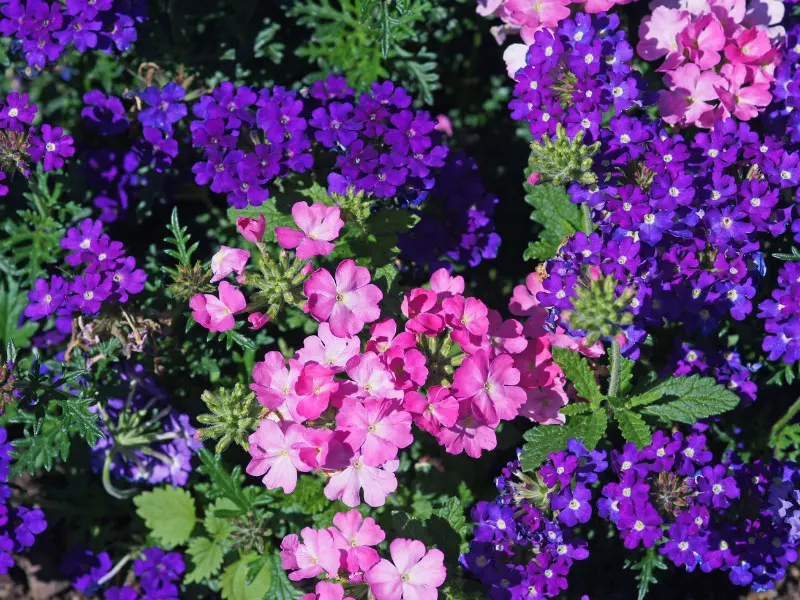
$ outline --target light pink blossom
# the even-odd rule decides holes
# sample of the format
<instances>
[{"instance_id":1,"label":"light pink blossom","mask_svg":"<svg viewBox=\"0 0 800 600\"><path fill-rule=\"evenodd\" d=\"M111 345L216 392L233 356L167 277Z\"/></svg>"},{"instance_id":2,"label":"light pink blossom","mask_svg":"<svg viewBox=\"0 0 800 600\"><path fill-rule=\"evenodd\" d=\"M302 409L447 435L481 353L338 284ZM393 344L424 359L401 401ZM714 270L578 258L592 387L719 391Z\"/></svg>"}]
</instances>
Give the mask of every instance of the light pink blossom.
<instances>
[{"instance_id":1,"label":"light pink blossom","mask_svg":"<svg viewBox=\"0 0 800 600\"><path fill-rule=\"evenodd\" d=\"M361 456L356 456L350 466L332 475L324 491L326 498L332 501L339 499L347 506L356 508L360 503L360 493L363 488L364 502L373 507L383 506L388 495L397 489L397 480L394 474L399 465L399 461L390 461L379 468L366 465Z\"/></svg>"},{"instance_id":2,"label":"light pink blossom","mask_svg":"<svg viewBox=\"0 0 800 600\"><path fill-rule=\"evenodd\" d=\"M639 42L636 49L639 56L649 61L654 61L665 56L670 53L678 51L678 36L685 26L689 24L691 16L688 12L658 5L653 11L651 15L644 18L639 27Z\"/></svg>"},{"instance_id":3,"label":"light pink blossom","mask_svg":"<svg viewBox=\"0 0 800 600\"><path fill-rule=\"evenodd\" d=\"M211 282L214 283L223 279L231 273L241 274L250 257L249 251L229 247L223 245L219 251L211 258L211 268L213 275Z\"/></svg>"},{"instance_id":4,"label":"light pink blossom","mask_svg":"<svg viewBox=\"0 0 800 600\"><path fill-rule=\"evenodd\" d=\"M373 547L381 543L386 537L382 528L370 517L364 518L358 510L354 509L350 511L338 513L333 518L334 527L329 528L337 547L345 552L345 562L348 572L353 573L367 570L379 562L379 555Z\"/></svg>"},{"instance_id":5,"label":"light pink blossom","mask_svg":"<svg viewBox=\"0 0 800 600\"><path fill-rule=\"evenodd\" d=\"M287 368L285 359L279 351L271 351L265 354L264 360L255 364L252 373L254 383L250 384L250 389L256 393L256 397L260 404L271 409L276 409L291 399L295 396L294 388L299 376L299 370Z\"/></svg>"},{"instance_id":6,"label":"light pink blossom","mask_svg":"<svg viewBox=\"0 0 800 600\"><path fill-rule=\"evenodd\" d=\"M391 562L383 559L366 573L365 578L376 600L436 600L438 596L437 588L444 583L446 576L443 553L437 549L427 550L421 541L399 538L392 541L390 548Z\"/></svg>"},{"instance_id":7,"label":"light pink blossom","mask_svg":"<svg viewBox=\"0 0 800 600\"><path fill-rule=\"evenodd\" d=\"M315 362L332 368L338 372L343 371L347 363L351 358L359 353L360 347L360 340L355 337L337 337L332 334L328 323L320 323L316 336L305 337L303 349L298 350L296 357L301 363Z\"/></svg>"},{"instance_id":8,"label":"light pink blossom","mask_svg":"<svg viewBox=\"0 0 800 600\"><path fill-rule=\"evenodd\" d=\"M303 446L303 428L295 424L290 425L284 432L276 422L269 419L263 419L254 433L249 436L249 451L252 458L246 468L248 474L256 476L263 476L262 482L269 489L282 488L285 493L291 493L295 489L297 481L297 472L307 472L311 470L300 458L298 446Z\"/></svg>"},{"instance_id":9,"label":"light pink blossom","mask_svg":"<svg viewBox=\"0 0 800 600\"><path fill-rule=\"evenodd\" d=\"M197 294L191 298L189 305L192 310L192 316L200 325L213 332L222 332L232 329L235 325L235 320L233 315L245 309L247 303L241 291L226 281L221 281L218 290L219 296L208 294Z\"/></svg>"},{"instance_id":10,"label":"light pink blossom","mask_svg":"<svg viewBox=\"0 0 800 600\"><path fill-rule=\"evenodd\" d=\"M319 581L315 588L315 592L307 594L301 597L300 600L355 600L351 596L344 598L344 589L340 584L323 581Z\"/></svg>"},{"instance_id":11,"label":"light pink blossom","mask_svg":"<svg viewBox=\"0 0 800 600\"><path fill-rule=\"evenodd\" d=\"M370 282L370 274L368 268L357 266L351 258L341 262L337 268L335 278L325 269L317 269L305 283L304 290L308 300L309 312L317 321L329 321L331 333L338 337L349 337L355 335L361 331L365 323L376 321L380 315L379 303L383 296L379 288Z\"/></svg>"},{"instance_id":12,"label":"light pink blossom","mask_svg":"<svg viewBox=\"0 0 800 600\"><path fill-rule=\"evenodd\" d=\"M301 532L303 543L299 544L295 552L295 560L297 564L297 570L289 574L289 580L296 581L315 577L324 572L330 577L334 577L339 572L339 552L334 543L333 537L330 532L324 529L318 530L306 527Z\"/></svg>"},{"instance_id":13,"label":"light pink blossom","mask_svg":"<svg viewBox=\"0 0 800 600\"><path fill-rule=\"evenodd\" d=\"M496 436L493 429L480 422L469 413L466 403L463 403L459 418L455 425L451 427L443 427L436 436L440 444L444 446L447 453L456 455L462 452L473 458L479 458L483 450L493 451L497 444Z\"/></svg>"},{"instance_id":14,"label":"light pink blossom","mask_svg":"<svg viewBox=\"0 0 800 600\"><path fill-rule=\"evenodd\" d=\"M296 202L292 208L292 216L300 231L291 228L279 227L275 230L278 243L285 249L296 249L297 258L306 259L319 255L324 256L333 251L334 246L331 242L337 238L344 223L340 217L340 209L336 207L330 207L318 202L310 206L304 202Z\"/></svg>"}]
</instances>

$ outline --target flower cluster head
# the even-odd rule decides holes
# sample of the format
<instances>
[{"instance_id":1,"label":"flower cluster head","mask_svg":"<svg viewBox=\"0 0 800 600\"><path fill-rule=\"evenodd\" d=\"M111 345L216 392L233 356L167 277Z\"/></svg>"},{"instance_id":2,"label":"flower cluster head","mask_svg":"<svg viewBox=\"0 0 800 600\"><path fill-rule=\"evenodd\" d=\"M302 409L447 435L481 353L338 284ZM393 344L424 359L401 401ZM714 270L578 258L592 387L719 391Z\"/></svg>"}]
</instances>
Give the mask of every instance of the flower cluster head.
<instances>
[{"instance_id":1,"label":"flower cluster head","mask_svg":"<svg viewBox=\"0 0 800 600\"><path fill-rule=\"evenodd\" d=\"M279 297L294 296L302 281L302 297L295 300L320 324L317 335L307 337L302 348L287 362L279 352L270 352L254 368L252 389L267 414L248 441L252 459L246 472L262 477L268 489L280 487L288 494L295 489L298 472L323 471L330 477L324 492L329 499L342 499L347 506L358 506L363 488L364 502L379 507L397 486L398 451L413 443L412 424L433 435L448 453L477 456L496 447L495 427L520 415L541 423L563 423L559 409L567 403L564 375L549 355L552 343L579 344L566 336L545 332L546 313L529 292L519 291L511 303L511 311L527 320L506 319L476 298L464 296L464 280L440 269L431 277L430 288L413 288L402 301L402 321L380 317L381 290L371 282L370 271L347 258L332 273L323 268L311 272L311 263L296 258L291 263L282 255L287 274L271 278L271 285L286 285ZM279 242L309 254L329 252L328 242L339 229L337 210L319 205L316 209L302 203L295 215L299 231L289 228L276 231ZM244 294L226 281L220 282L220 297L199 295L191 300L198 322L222 329L235 326L233 314L245 308ZM257 287L248 307L255 311L271 292L260 276L244 269L250 253L225 247L211 262L216 278L235 274L238 282ZM263 243L264 222L247 219L238 224L243 235L258 245L264 270L270 268ZM276 315L271 307L266 315L254 311L248 319L254 329ZM358 335L371 322L370 336L364 347Z\"/></svg>"},{"instance_id":2,"label":"flower cluster head","mask_svg":"<svg viewBox=\"0 0 800 600\"><path fill-rule=\"evenodd\" d=\"M798 541L792 519L796 518L791 502L798 479L796 467L774 461L766 465L759 462L748 464L714 464L712 453L706 448L706 437L699 433L667 435L658 430L649 445L638 451L633 443L626 444L622 452L613 452L612 466L617 478L603 487L603 498L598 501L599 515L617 525L626 548L657 546L659 551L678 567L683 566L689 571L699 568L706 573L715 570L727 571L732 582L738 585L752 585L756 591L768 589L785 575L785 569L797 559L796 545Z\"/></svg>"},{"instance_id":3,"label":"flower cluster head","mask_svg":"<svg viewBox=\"0 0 800 600\"><path fill-rule=\"evenodd\" d=\"M766 130L782 137L786 136L794 143L800 142L800 114L797 110L800 105L800 99L797 94L800 90L800 71L798 67L800 59L800 24L793 20L786 24L787 29L785 39L780 49L781 59L774 73L774 84L771 89L772 97L772 102L762 114L762 122Z\"/></svg>"},{"instance_id":4,"label":"flower cluster head","mask_svg":"<svg viewBox=\"0 0 800 600\"><path fill-rule=\"evenodd\" d=\"M40 163L45 171L60 169L64 163L64 159L74 155L73 139L60 128L44 124L39 127L32 126L38 110L36 104L30 103L28 94L13 92L0 101L0 181L6 179L7 174L20 173L27 179L30 175L30 162ZM0 196L6 195L8 191L7 186L0 184Z\"/></svg>"},{"instance_id":5,"label":"flower cluster head","mask_svg":"<svg viewBox=\"0 0 800 600\"><path fill-rule=\"evenodd\" d=\"M0 9L0 32L5 37L13 38L19 45L20 52L30 66L40 70L45 68L48 63L57 61L70 44L81 53L94 48L107 53L127 50L137 38L135 23L145 21L146 4L140 0L70 0L66 3L42 0L4 0Z\"/></svg>"},{"instance_id":6,"label":"flower cluster head","mask_svg":"<svg viewBox=\"0 0 800 600\"><path fill-rule=\"evenodd\" d=\"M720 384L735 392L745 404L755 402L757 395L757 385L752 379L752 371L743 362L740 353L734 349L730 349L722 351L707 345L698 345L685 342L678 342L676 351L668 363L673 366L665 372L664 376L698 375L711 376Z\"/></svg>"},{"instance_id":7,"label":"flower cluster head","mask_svg":"<svg viewBox=\"0 0 800 600\"><path fill-rule=\"evenodd\" d=\"M771 298L763 301L759 304L759 317L766 319L765 328L768 334L764 339L762 347L764 351L769 353L769 360L773 361L782 358L784 362L790 364L800 360L800 262L787 262L781 268L778 275L778 288L772 291Z\"/></svg>"},{"instance_id":8,"label":"flower cluster head","mask_svg":"<svg viewBox=\"0 0 800 600\"><path fill-rule=\"evenodd\" d=\"M517 83L514 88L514 99L509 105L514 120L528 121L534 141L541 141L545 135L555 139L558 125L562 126L571 141L580 133L582 139L587 145L597 141L604 113L613 108L618 115L635 105L641 104L640 95L645 85L639 74L631 69L630 61L633 56L633 49L626 39L625 31L619 29L619 19L616 15L603 13L595 16L579 13L574 18L563 20L555 31L544 29L537 32L518 63L512 63L508 70ZM592 162L583 170L588 171Z\"/></svg>"},{"instance_id":9,"label":"flower cluster head","mask_svg":"<svg viewBox=\"0 0 800 600\"><path fill-rule=\"evenodd\" d=\"M134 483L185 485L192 469L191 459L201 446L190 423L189 416L178 412L168 404L166 394L139 364L120 371L120 378L127 386L123 398L110 398L104 407L98 404L89 409L100 414L99 423L105 437L98 440L90 452L92 466L95 472L102 473L104 484L112 495L123 498L128 493L112 487L111 478L124 480Z\"/></svg>"},{"instance_id":10,"label":"flower cluster head","mask_svg":"<svg viewBox=\"0 0 800 600\"><path fill-rule=\"evenodd\" d=\"M115 586L108 585L115 573L110 555L106 552L96 554L87 548L79 548L64 558L61 569L65 576L70 577L73 587L78 591L89 596L94 596L102 591L104 600L149 600L155 598L166 600L179 600L179 584L185 569L185 560L179 552L166 552L156 546L142 550L139 558L134 559L131 571L134 579L127 578L123 585Z\"/></svg>"},{"instance_id":11,"label":"flower cluster head","mask_svg":"<svg viewBox=\"0 0 800 600\"><path fill-rule=\"evenodd\" d=\"M42 278L37 279L32 290L28 292L29 303L24 312L26 317L37 320L55 317L56 328L66 336L72 331L72 318L77 315L93 316L98 314L103 306L114 301L124 303L133 295L143 291L146 275L142 269L136 269L136 259L126 255L122 243L111 240L109 236L103 233L103 223L87 218L69 229L60 243L62 249L69 252L63 260L73 271L73 275L52 275L49 280Z\"/></svg>"},{"instance_id":12,"label":"flower cluster head","mask_svg":"<svg viewBox=\"0 0 800 600\"><path fill-rule=\"evenodd\" d=\"M421 212L421 219L410 232L400 235L398 245L404 255L419 265L428 265L434 269L454 263L476 266L483 260L496 258L501 239L499 234L495 232L494 211L499 199L493 194L487 193L478 174L476 162L462 153L450 152L443 167L436 175L436 181Z\"/></svg>"},{"instance_id":13,"label":"flower cluster head","mask_svg":"<svg viewBox=\"0 0 800 600\"><path fill-rule=\"evenodd\" d=\"M14 512L8 504L11 493L11 489L8 483L10 465L12 461L11 454L12 447L8 439L6 428L0 426L0 574L5 574L16 564L11 554L21 552L30 547L34 544L36 536L42 533L47 527L44 513L38 508L29 508L19 505Z\"/></svg>"},{"instance_id":14,"label":"flower cluster head","mask_svg":"<svg viewBox=\"0 0 800 600\"><path fill-rule=\"evenodd\" d=\"M496 600L515 598L555 597L568 587L567 577L574 560L585 560L589 555L586 542L574 535L572 528L590 520L592 513L592 493L590 487L608 466L605 452L587 450L580 441L570 440L568 450L549 455L549 460L530 476L523 473L518 460L509 463L495 481L500 495L492 502L479 502L473 510L474 536L469 552L459 558L463 566L489 588L489 597Z\"/></svg>"},{"instance_id":15,"label":"flower cluster head","mask_svg":"<svg viewBox=\"0 0 800 600\"><path fill-rule=\"evenodd\" d=\"M769 2L762 5L764 9L754 8L755 2L738 1L705 0L675 8L672 3L656 0L649 5L653 11L640 25L637 52L644 59L653 61L665 58L656 71L664 72L664 82L668 90L659 91L659 106L662 118L669 124L683 126L693 125L709 129L716 121L732 116L743 121L752 119L765 109L772 99L771 85L775 79L775 70L781 59L779 48L781 41L780 31L771 31L770 27L781 22L784 10L781 2Z\"/></svg>"},{"instance_id":16,"label":"flower cluster head","mask_svg":"<svg viewBox=\"0 0 800 600\"><path fill-rule=\"evenodd\" d=\"M379 600L410 600L437 597L437 588L444 583L446 572L443 553L436 549L427 550L421 541L399 538L393 540L389 546L391 560L381 558L375 547L386 539L385 531L371 518L364 518L357 509L334 515L333 527L317 530L305 527L300 535L288 534L281 543L281 560L283 569L290 571L289 579L296 581L324 576L326 580L318 582L314 593L303 596L302 600L344 600L369 596Z\"/></svg>"},{"instance_id":17,"label":"flower cluster head","mask_svg":"<svg viewBox=\"0 0 800 600\"><path fill-rule=\"evenodd\" d=\"M701 132L690 140L667 131L662 122L624 115L612 117L600 134L600 147L593 160L594 184L573 183L569 188L572 202L589 205L597 230L590 234L576 233L547 266L546 295L539 295L541 303L558 311L574 309L575 287L588 269L599 269L604 276L614 276L620 288L637 291L628 306L635 319L625 330L627 352L634 352L648 328L661 326L665 322L680 322L689 330L707 335L715 331L724 317L742 320L752 311L757 282L765 272L760 240L782 235L791 221L795 190L800 182L800 156L772 137L762 138L747 125L733 119L717 122L710 132Z\"/></svg>"},{"instance_id":18,"label":"flower cluster head","mask_svg":"<svg viewBox=\"0 0 800 600\"><path fill-rule=\"evenodd\" d=\"M571 15L573 8L592 14L606 12L616 5L627 5L634 0L545 0L533 3L525 0L477 0L477 11L479 15L500 17L504 25L493 28L493 33L498 42L502 44L508 34L519 34L526 45L533 44L537 33L541 31L553 31L566 19ZM520 51L514 46L523 46L520 44L512 44L506 53L517 53Z\"/></svg>"}]
</instances>

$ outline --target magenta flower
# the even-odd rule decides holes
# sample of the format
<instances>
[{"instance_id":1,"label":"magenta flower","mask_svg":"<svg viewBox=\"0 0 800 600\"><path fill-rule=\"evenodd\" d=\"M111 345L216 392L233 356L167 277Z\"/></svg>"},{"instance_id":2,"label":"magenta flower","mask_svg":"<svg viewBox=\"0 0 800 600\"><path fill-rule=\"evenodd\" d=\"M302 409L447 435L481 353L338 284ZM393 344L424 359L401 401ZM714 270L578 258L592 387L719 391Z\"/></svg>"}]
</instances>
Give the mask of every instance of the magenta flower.
<instances>
[{"instance_id":1,"label":"magenta flower","mask_svg":"<svg viewBox=\"0 0 800 600\"><path fill-rule=\"evenodd\" d=\"M219 287L219 297L208 294L197 294L190 299L190 307L193 311L192 316L200 325L213 332L220 332L232 329L235 325L234 314L243 310L246 306L246 302L242 292L226 281L221 281Z\"/></svg>"},{"instance_id":2,"label":"magenta flower","mask_svg":"<svg viewBox=\"0 0 800 600\"><path fill-rule=\"evenodd\" d=\"M244 217L237 218L236 226L239 232L245 239L254 243L260 243L263 239L266 223L265 218L263 214L259 214L259 219L255 219Z\"/></svg>"},{"instance_id":3,"label":"magenta flower","mask_svg":"<svg viewBox=\"0 0 800 600\"><path fill-rule=\"evenodd\" d=\"M454 328L458 329L462 328L467 330L471 335L480 336L486 334L489 326L488 313L488 309L485 304L476 298L470 297L465 299L463 296L458 295L444 300L442 304L449 325Z\"/></svg>"},{"instance_id":4,"label":"magenta flower","mask_svg":"<svg viewBox=\"0 0 800 600\"><path fill-rule=\"evenodd\" d=\"M300 398L296 407L296 412L305 419L313 420L319 418L329 405L331 394L337 390L339 385L334 379L335 371L317 363L309 363L304 365L295 386L296 395Z\"/></svg>"},{"instance_id":5,"label":"magenta flower","mask_svg":"<svg viewBox=\"0 0 800 600\"><path fill-rule=\"evenodd\" d=\"M440 550L434 549L427 551L422 541L399 538L392 541L390 548L392 563L384 558L364 575L376 600L436 600L438 596L437 588L445 582L446 570L443 563L444 555Z\"/></svg>"},{"instance_id":6,"label":"magenta flower","mask_svg":"<svg viewBox=\"0 0 800 600\"><path fill-rule=\"evenodd\" d=\"M250 389L256 393L256 397L260 404L271 409L279 408L295 396L294 388L299 376L299 371L295 369L287 369L285 359L279 351L271 351L265 354L264 360L255 364L252 373L254 383L250 384Z\"/></svg>"},{"instance_id":7,"label":"magenta flower","mask_svg":"<svg viewBox=\"0 0 800 600\"><path fill-rule=\"evenodd\" d=\"M305 283L304 291L308 299L309 313L320 322L328 321L332 335L339 337L348 337L358 334L363 328L365 323L376 321L380 315L378 304L384 296L378 287L370 283L370 274L368 268L357 266L351 258L341 262L337 268L335 278L325 269L317 269Z\"/></svg>"},{"instance_id":8,"label":"magenta flower","mask_svg":"<svg viewBox=\"0 0 800 600\"><path fill-rule=\"evenodd\" d=\"M326 256L335 249L331 241L337 238L344 223L340 217L340 209L336 207L330 207L318 202L310 206L304 202L296 202L292 208L292 216L300 231L291 228L279 227L275 230L278 243L285 249L296 249L297 258L308 259L314 256Z\"/></svg>"},{"instance_id":9,"label":"magenta flower","mask_svg":"<svg viewBox=\"0 0 800 600\"><path fill-rule=\"evenodd\" d=\"M211 282L214 283L223 279L231 273L241 274L250 257L250 251L233 248L223 245L219 251L211 258L211 268L213 275Z\"/></svg>"},{"instance_id":10,"label":"magenta flower","mask_svg":"<svg viewBox=\"0 0 800 600\"><path fill-rule=\"evenodd\" d=\"M351 596L344 598L344 589L340 584L323 581L319 581L316 586L314 593L307 594L301 597L300 600L355 600Z\"/></svg>"},{"instance_id":11,"label":"magenta flower","mask_svg":"<svg viewBox=\"0 0 800 600\"><path fill-rule=\"evenodd\" d=\"M336 418L338 430L348 432L346 443L355 451L361 450L364 464L376 467L396 458L398 449L407 447L414 441L411 432L412 415L400 409L400 402L386 399L361 401L353 398L346 398Z\"/></svg>"},{"instance_id":12,"label":"magenta flower","mask_svg":"<svg viewBox=\"0 0 800 600\"><path fill-rule=\"evenodd\" d=\"M452 427L458 418L459 406L458 400L452 396L447 388L439 386L433 386L428 390L427 397L416 391L408 391L404 398L404 408L414 415L415 423L421 428L433 434L437 433L441 427Z\"/></svg>"},{"instance_id":13,"label":"magenta flower","mask_svg":"<svg viewBox=\"0 0 800 600\"><path fill-rule=\"evenodd\" d=\"M396 490L398 482L393 472L399 467L399 461L390 461L379 468L366 465L361 456L357 456L350 466L332 476L324 491L326 497L332 501L339 499L346 505L353 508L360 504L360 492L363 488L364 502L373 507L383 506L388 495Z\"/></svg>"},{"instance_id":14,"label":"magenta flower","mask_svg":"<svg viewBox=\"0 0 800 600\"><path fill-rule=\"evenodd\" d=\"M312 469L300 459L300 447L304 444L303 429L300 425L292 424L283 432L277 422L265 418L254 433L249 436L249 451L252 458L245 469L248 474L256 476L263 476L262 482L269 489L282 488L285 493L291 493L295 489L297 481L297 472L307 472Z\"/></svg>"},{"instance_id":15,"label":"magenta flower","mask_svg":"<svg viewBox=\"0 0 800 600\"><path fill-rule=\"evenodd\" d=\"M501 420L512 420L517 416L519 408L526 402L526 395L523 389L517 386L520 380L520 372L513 366L514 360L510 355L503 354L489 361L489 354L485 351L480 351L474 355L466 358L454 374L453 393L459 399L471 399L474 412L491 427L495 427Z\"/></svg>"},{"instance_id":16,"label":"magenta flower","mask_svg":"<svg viewBox=\"0 0 800 600\"><path fill-rule=\"evenodd\" d=\"M447 453L456 455L462 452L473 458L479 458L483 450L491 451L497 446L497 439L493 429L481 423L470 414L462 414L454 426L441 429L436 437L439 443L444 446Z\"/></svg>"}]
</instances>

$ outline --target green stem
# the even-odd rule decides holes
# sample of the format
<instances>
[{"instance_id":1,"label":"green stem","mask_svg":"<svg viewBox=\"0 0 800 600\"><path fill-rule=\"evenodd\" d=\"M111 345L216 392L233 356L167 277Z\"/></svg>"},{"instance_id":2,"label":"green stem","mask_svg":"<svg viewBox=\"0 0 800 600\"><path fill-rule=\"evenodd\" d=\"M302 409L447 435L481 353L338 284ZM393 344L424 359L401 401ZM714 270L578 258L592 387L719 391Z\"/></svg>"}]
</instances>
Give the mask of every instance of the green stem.
<instances>
[{"instance_id":1,"label":"green stem","mask_svg":"<svg viewBox=\"0 0 800 600\"><path fill-rule=\"evenodd\" d=\"M591 209L587 204L583 203L581 206L583 220L582 223L583 232L587 235L591 234L593 229L593 225L591 217Z\"/></svg>"},{"instance_id":2,"label":"green stem","mask_svg":"<svg viewBox=\"0 0 800 600\"><path fill-rule=\"evenodd\" d=\"M791 406L781 419L778 420L771 429L770 440L771 445L774 445L775 440L781 432L796 415L800 410L800 398L798 398Z\"/></svg>"},{"instance_id":3,"label":"green stem","mask_svg":"<svg viewBox=\"0 0 800 600\"><path fill-rule=\"evenodd\" d=\"M621 368L621 355L619 343L613 340L610 352L610 377L607 395L607 397L612 398L617 396L619 392Z\"/></svg>"}]
</instances>

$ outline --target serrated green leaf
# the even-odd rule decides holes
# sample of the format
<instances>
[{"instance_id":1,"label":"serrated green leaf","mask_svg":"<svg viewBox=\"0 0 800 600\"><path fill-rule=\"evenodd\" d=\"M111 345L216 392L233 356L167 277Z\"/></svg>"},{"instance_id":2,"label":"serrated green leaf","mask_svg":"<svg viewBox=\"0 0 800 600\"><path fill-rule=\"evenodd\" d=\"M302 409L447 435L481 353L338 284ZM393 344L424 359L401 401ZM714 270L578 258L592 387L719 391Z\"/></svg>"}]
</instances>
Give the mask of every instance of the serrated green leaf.
<instances>
[{"instance_id":1,"label":"serrated green leaf","mask_svg":"<svg viewBox=\"0 0 800 600\"><path fill-rule=\"evenodd\" d=\"M266 596L262 600L296 600L305 594L293 586L285 571L281 566L281 560L278 554L271 554L267 559L272 575L272 584Z\"/></svg>"},{"instance_id":2,"label":"serrated green leaf","mask_svg":"<svg viewBox=\"0 0 800 600\"><path fill-rule=\"evenodd\" d=\"M576 402L575 403L571 403L559 409L560 413L565 416L573 416L588 413L591 409L590 403Z\"/></svg>"},{"instance_id":3,"label":"serrated green leaf","mask_svg":"<svg viewBox=\"0 0 800 600\"><path fill-rule=\"evenodd\" d=\"M95 400L91 398L86 398L78 396L63 400L55 401L62 409L61 426L71 432L76 432L81 438L85 439L89 446L94 446L98 439L105 437L98 424L99 417L99 413L95 412L91 412L87 409L94 404Z\"/></svg>"},{"instance_id":4,"label":"serrated green leaf","mask_svg":"<svg viewBox=\"0 0 800 600\"><path fill-rule=\"evenodd\" d=\"M650 428L644 420L638 415L626 409L619 409L614 412L615 419L626 441L635 443L638 449L642 449L646 445L650 444L652 437Z\"/></svg>"},{"instance_id":5,"label":"serrated green leaf","mask_svg":"<svg viewBox=\"0 0 800 600\"><path fill-rule=\"evenodd\" d=\"M260 558L254 552L241 557L238 561L226 567L220 578L222 599L227 600L263 600L266 596L273 584L273 574L270 565L265 564L248 586L247 581L247 574L250 563Z\"/></svg>"},{"instance_id":6,"label":"serrated green leaf","mask_svg":"<svg viewBox=\"0 0 800 600\"><path fill-rule=\"evenodd\" d=\"M228 499L240 509L245 512L251 508L250 503L242 488L242 483L241 479L228 472L222 465L220 456L212 453L205 448L201 448L198 452L202 465L197 468L203 474L209 477L216 488Z\"/></svg>"},{"instance_id":7,"label":"serrated green leaf","mask_svg":"<svg viewBox=\"0 0 800 600\"><path fill-rule=\"evenodd\" d=\"M551 350L553 358L563 371L569 381L573 383L578 394L591 402L592 408L597 408L604 398L600 388L586 358L578 353L567 349L554 346Z\"/></svg>"},{"instance_id":8,"label":"serrated green leaf","mask_svg":"<svg viewBox=\"0 0 800 600\"><path fill-rule=\"evenodd\" d=\"M37 322L29 319L20 327L18 327L21 315L28 303L27 293L20 289L18 282L13 278L8 278L6 284L0 284L0 335L1 347L5 347L12 342L18 347L26 347L30 339L37 330L39 326Z\"/></svg>"},{"instance_id":9,"label":"serrated green leaf","mask_svg":"<svg viewBox=\"0 0 800 600\"><path fill-rule=\"evenodd\" d=\"M438 541L438 545L443 551L450 550L447 541L450 532L454 532L458 539L453 541L453 551L451 555L445 552L447 558L455 558L461 553L467 551L469 546L468 538L472 531L471 525L467 522L464 511L464 506L458 498L449 498L440 508L436 510L430 524L433 532ZM438 519L442 519L447 525L447 531L440 531Z\"/></svg>"},{"instance_id":10,"label":"serrated green leaf","mask_svg":"<svg viewBox=\"0 0 800 600\"><path fill-rule=\"evenodd\" d=\"M184 579L185 583L199 583L208 578L212 577L218 573L223 561L223 554L222 547L214 541L204 537L196 537L189 540L187 549L187 553L191 559L193 567Z\"/></svg>"},{"instance_id":11,"label":"serrated green leaf","mask_svg":"<svg viewBox=\"0 0 800 600\"><path fill-rule=\"evenodd\" d=\"M534 259L545 260L553 257L563 240L581 229L582 217L580 207L570 201L569 196L563 188L547 184L540 184L533 186L525 183L526 192L525 201L534 208L530 218L541 225L543 229L539 232L537 241L530 244L523 257L527 260Z\"/></svg>"},{"instance_id":12,"label":"serrated green leaf","mask_svg":"<svg viewBox=\"0 0 800 600\"><path fill-rule=\"evenodd\" d=\"M605 434L608 422L608 418L605 410L597 410L584 417L580 417L581 421L572 425L574 439L582 440L585 447L589 450L593 450Z\"/></svg>"},{"instance_id":13,"label":"serrated green leaf","mask_svg":"<svg viewBox=\"0 0 800 600\"><path fill-rule=\"evenodd\" d=\"M227 213L228 219L235 224L237 218L242 217L246 217L258 219L260 215L264 215L266 225L264 239L268 241L276 242L275 231L275 227L282 227L297 228L290 213L291 207L281 207L286 209L284 213L279 207L278 200L272 197L257 207L248 207L244 209L240 209L228 208Z\"/></svg>"},{"instance_id":14,"label":"serrated green leaf","mask_svg":"<svg viewBox=\"0 0 800 600\"><path fill-rule=\"evenodd\" d=\"M137 508L137 513L144 521L153 536L161 542L165 548L169 549L186 542L189 538L196 522L195 506L194 499L185 489L170 487L161 487L147 492L143 492L134 498L134 503Z\"/></svg>"},{"instance_id":15,"label":"serrated green leaf","mask_svg":"<svg viewBox=\"0 0 800 600\"><path fill-rule=\"evenodd\" d=\"M524 434L524 438L528 442L524 445L520 458L522 470L529 472L535 470L545 462L550 454L566 449L568 440L573 437L570 428L566 426L548 425L539 425L529 430Z\"/></svg>"},{"instance_id":16,"label":"serrated green leaf","mask_svg":"<svg viewBox=\"0 0 800 600\"><path fill-rule=\"evenodd\" d=\"M239 517L242 513L233 502L227 498L218 498L206 512L203 523L208 533L217 540L225 539L231 530L229 519ZM226 517L224 513L229 513L232 517Z\"/></svg>"},{"instance_id":17,"label":"serrated green leaf","mask_svg":"<svg viewBox=\"0 0 800 600\"><path fill-rule=\"evenodd\" d=\"M621 396L627 394L632 389L632 383L633 369L635 365L635 361L620 356L621 363L620 370L620 382L619 393Z\"/></svg>"},{"instance_id":18,"label":"serrated green leaf","mask_svg":"<svg viewBox=\"0 0 800 600\"><path fill-rule=\"evenodd\" d=\"M693 375L666 379L643 393L633 397L626 404L626 408L644 407L637 411L642 414L657 416L668 421L676 421L692 424L700 419L719 414L735 408L739 402L739 397L728 389L716 383L715 379Z\"/></svg>"}]
</instances>

